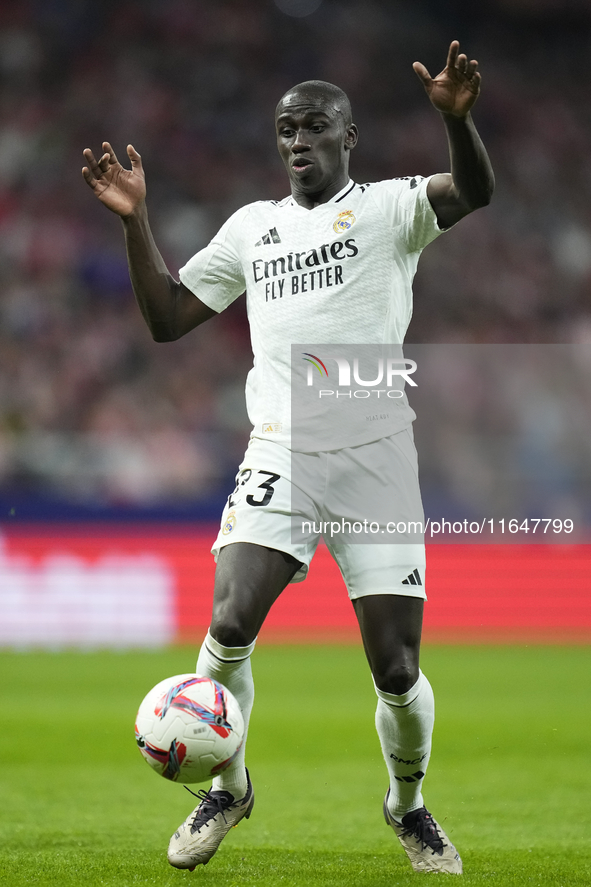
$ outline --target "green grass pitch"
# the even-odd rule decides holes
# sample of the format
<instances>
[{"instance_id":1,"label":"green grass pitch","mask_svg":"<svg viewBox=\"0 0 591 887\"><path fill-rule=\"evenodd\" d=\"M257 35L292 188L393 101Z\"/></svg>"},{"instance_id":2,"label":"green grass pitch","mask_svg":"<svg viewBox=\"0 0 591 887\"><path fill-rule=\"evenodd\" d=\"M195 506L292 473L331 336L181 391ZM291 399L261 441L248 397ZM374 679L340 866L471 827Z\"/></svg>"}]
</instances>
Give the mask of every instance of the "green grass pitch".
<instances>
[{"instance_id":1,"label":"green grass pitch","mask_svg":"<svg viewBox=\"0 0 591 887\"><path fill-rule=\"evenodd\" d=\"M0 653L0 883L8 885L207 885L226 886L325 885L377 887L412 884L428 876L413 874L391 830L385 826L380 812L387 779L373 723L375 696L362 652L357 647L259 646L253 657L257 694L247 758L257 796L253 816L231 832L213 861L191 873L173 870L165 860L169 836L193 807L192 798L180 787L153 774L135 749L132 725L139 700L160 678L194 669L195 651L183 647L158 652ZM424 649L422 666L435 688L437 713L434 749L425 787L427 805L448 830L464 859L466 885L569 887L591 883L589 808L591 788L589 676L591 672L591 650L583 647L432 647Z\"/></svg>"}]
</instances>

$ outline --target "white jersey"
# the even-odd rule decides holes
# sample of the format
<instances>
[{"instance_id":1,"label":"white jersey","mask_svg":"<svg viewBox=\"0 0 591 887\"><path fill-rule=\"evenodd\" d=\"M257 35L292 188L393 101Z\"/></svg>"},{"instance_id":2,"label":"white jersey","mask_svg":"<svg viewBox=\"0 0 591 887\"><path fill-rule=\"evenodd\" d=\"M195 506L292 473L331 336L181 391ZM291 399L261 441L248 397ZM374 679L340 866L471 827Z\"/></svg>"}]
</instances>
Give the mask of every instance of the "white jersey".
<instances>
[{"instance_id":1,"label":"white jersey","mask_svg":"<svg viewBox=\"0 0 591 887\"><path fill-rule=\"evenodd\" d=\"M412 283L421 250L441 232L426 193L428 179L416 176L362 185L351 182L329 201L310 210L298 205L291 196L281 201L262 201L249 204L232 215L207 247L196 254L180 271L180 279L201 301L219 313L245 291L254 360L246 385L247 410L253 426L252 437L292 446L291 419L292 345L319 343L378 345L385 343L402 344L412 313ZM352 427L344 440L317 450L356 445L390 435L409 425L415 417L405 398L389 404L393 409L378 412L372 422Z\"/></svg>"}]
</instances>

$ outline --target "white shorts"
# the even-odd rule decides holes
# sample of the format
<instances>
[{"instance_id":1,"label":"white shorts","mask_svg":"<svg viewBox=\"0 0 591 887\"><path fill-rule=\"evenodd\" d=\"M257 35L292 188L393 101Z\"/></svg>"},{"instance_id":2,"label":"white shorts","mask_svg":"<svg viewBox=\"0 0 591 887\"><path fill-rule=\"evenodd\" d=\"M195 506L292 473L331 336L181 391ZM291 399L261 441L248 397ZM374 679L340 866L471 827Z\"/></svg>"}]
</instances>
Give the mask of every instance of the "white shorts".
<instances>
[{"instance_id":1,"label":"white shorts","mask_svg":"<svg viewBox=\"0 0 591 887\"><path fill-rule=\"evenodd\" d=\"M235 542L247 542L286 552L303 564L291 582L303 581L321 536L339 567L351 599L374 594L394 594L425 598L425 549L422 531L423 513L418 481L417 459L411 427L394 435L364 445L327 452L306 454L294 453L271 441L252 438L236 478L236 486L223 511L220 530L212 550L216 559L222 547ZM413 523L413 533L402 532Z\"/></svg>"}]
</instances>

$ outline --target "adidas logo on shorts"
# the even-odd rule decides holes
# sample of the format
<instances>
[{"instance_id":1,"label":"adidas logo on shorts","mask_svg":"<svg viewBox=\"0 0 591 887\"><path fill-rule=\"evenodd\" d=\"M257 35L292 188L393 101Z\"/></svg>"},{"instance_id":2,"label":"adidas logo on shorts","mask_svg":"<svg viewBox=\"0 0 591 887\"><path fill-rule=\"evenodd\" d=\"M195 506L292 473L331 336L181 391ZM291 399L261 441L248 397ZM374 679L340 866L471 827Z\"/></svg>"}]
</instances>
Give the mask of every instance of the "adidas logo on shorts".
<instances>
[{"instance_id":1,"label":"adidas logo on shorts","mask_svg":"<svg viewBox=\"0 0 591 887\"><path fill-rule=\"evenodd\" d=\"M405 580L403 580L401 584L409 585L422 586L421 576L416 568Z\"/></svg>"}]
</instances>

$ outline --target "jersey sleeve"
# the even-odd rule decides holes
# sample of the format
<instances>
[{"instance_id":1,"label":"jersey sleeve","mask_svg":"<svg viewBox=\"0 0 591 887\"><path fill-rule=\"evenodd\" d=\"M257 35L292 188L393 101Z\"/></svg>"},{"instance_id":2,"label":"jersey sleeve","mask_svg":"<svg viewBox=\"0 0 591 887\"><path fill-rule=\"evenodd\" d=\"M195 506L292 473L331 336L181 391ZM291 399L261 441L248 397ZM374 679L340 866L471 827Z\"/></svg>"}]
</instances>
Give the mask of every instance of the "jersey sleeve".
<instances>
[{"instance_id":1,"label":"jersey sleeve","mask_svg":"<svg viewBox=\"0 0 591 887\"><path fill-rule=\"evenodd\" d=\"M436 214L427 196L427 186L431 177L414 176L379 182L373 194L388 222L405 245L409 252L419 252L445 230L439 227Z\"/></svg>"},{"instance_id":2,"label":"jersey sleeve","mask_svg":"<svg viewBox=\"0 0 591 887\"><path fill-rule=\"evenodd\" d=\"M246 287L242 264L239 253L240 243L239 235L240 225L245 213L245 207L232 215L207 246L194 255L179 271L180 281L206 305L219 313L226 308L245 291Z\"/></svg>"}]
</instances>

